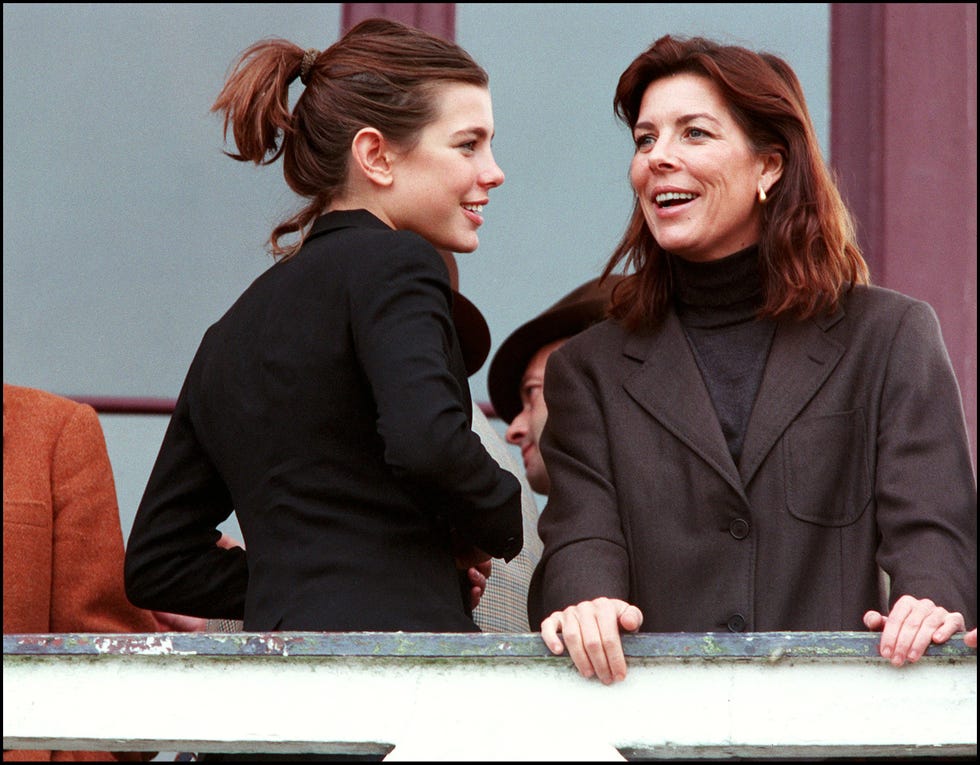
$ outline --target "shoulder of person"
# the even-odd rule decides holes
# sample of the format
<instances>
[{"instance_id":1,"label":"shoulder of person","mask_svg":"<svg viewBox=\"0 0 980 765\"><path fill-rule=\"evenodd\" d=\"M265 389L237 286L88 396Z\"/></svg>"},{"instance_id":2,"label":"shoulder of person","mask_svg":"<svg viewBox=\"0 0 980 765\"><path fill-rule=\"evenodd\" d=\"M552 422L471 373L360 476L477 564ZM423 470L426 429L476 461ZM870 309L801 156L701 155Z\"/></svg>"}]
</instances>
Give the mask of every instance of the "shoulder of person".
<instances>
[{"instance_id":1,"label":"shoulder of person","mask_svg":"<svg viewBox=\"0 0 980 765\"><path fill-rule=\"evenodd\" d=\"M3 397L4 427L5 432L8 424L31 422L33 428L42 425L54 426L76 416L98 417L91 405L78 402L63 396L35 388L19 386L4 383Z\"/></svg>"},{"instance_id":2,"label":"shoulder of person","mask_svg":"<svg viewBox=\"0 0 980 765\"><path fill-rule=\"evenodd\" d=\"M911 310L931 316L935 316L935 312L931 305L925 301L886 287L870 285L858 285L844 294L840 303L845 315L853 321L880 323L891 323L900 321Z\"/></svg>"},{"instance_id":3,"label":"shoulder of person","mask_svg":"<svg viewBox=\"0 0 980 765\"><path fill-rule=\"evenodd\" d=\"M618 323L610 319L606 319L590 326L571 337L553 352L568 357L590 358L595 357L606 357L619 354L627 335L626 330Z\"/></svg>"},{"instance_id":4,"label":"shoulder of person","mask_svg":"<svg viewBox=\"0 0 980 765\"><path fill-rule=\"evenodd\" d=\"M360 257L395 253L403 257L415 256L432 259L437 262L442 262L442 258L433 245L421 236L411 231L393 229L365 209L328 213L316 222L303 246L304 250L336 249L336 256Z\"/></svg>"},{"instance_id":5,"label":"shoulder of person","mask_svg":"<svg viewBox=\"0 0 980 765\"><path fill-rule=\"evenodd\" d=\"M844 294L844 300L849 303L880 307L906 307L911 304L924 302L922 300L890 288L878 285L856 285Z\"/></svg>"}]
</instances>

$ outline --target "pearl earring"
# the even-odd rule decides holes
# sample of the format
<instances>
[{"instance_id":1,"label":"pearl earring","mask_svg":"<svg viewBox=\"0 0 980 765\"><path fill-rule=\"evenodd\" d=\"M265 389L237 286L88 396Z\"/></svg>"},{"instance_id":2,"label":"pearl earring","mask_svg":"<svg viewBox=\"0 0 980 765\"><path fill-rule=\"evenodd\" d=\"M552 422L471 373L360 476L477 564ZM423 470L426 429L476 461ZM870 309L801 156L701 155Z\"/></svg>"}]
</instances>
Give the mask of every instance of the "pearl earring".
<instances>
[{"instance_id":1,"label":"pearl earring","mask_svg":"<svg viewBox=\"0 0 980 765\"><path fill-rule=\"evenodd\" d=\"M767 196L764 188L760 185L758 188L758 197L760 204L765 204L767 200Z\"/></svg>"}]
</instances>

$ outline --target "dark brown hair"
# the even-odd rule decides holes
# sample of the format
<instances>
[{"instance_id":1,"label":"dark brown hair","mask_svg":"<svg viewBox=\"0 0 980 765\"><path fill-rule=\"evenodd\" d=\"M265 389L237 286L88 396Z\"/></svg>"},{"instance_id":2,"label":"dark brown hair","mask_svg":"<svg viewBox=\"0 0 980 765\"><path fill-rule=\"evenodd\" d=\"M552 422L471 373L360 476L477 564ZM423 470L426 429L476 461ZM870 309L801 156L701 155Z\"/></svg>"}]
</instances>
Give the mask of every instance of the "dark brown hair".
<instances>
[{"instance_id":1,"label":"dark brown hair","mask_svg":"<svg viewBox=\"0 0 980 765\"><path fill-rule=\"evenodd\" d=\"M274 228L268 241L273 257L286 258L298 251L310 225L329 203L345 190L351 144L356 133L364 127L376 127L390 142L410 150L422 129L437 118L434 86L446 83L464 83L488 87L488 74L460 46L413 27L385 19L369 19L358 24L325 51L311 53L312 63L302 76L306 86L290 112L288 96L289 85L300 76L306 50L280 37L255 42L239 56L211 110L224 113L224 135L231 127L238 153L225 152L233 159L269 165L282 155L284 178L292 190L311 201L297 213ZM282 237L297 233L300 241L284 245Z\"/></svg>"},{"instance_id":2,"label":"dark brown hair","mask_svg":"<svg viewBox=\"0 0 980 765\"><path fill-rule=\"evenodd\" d=\"M852 218L823 159L798 78L787 63L775 55L717 43L700 37L682 38L663 35L633 61L620 77L614 100L614 113L633 131L646 88L655 80L681 72L704 76L718 87L737 123L746 134L753 149L761 153L777 151L783 158L783 174L770 190L762 214L759 254L765 297L760 316L806 318L835 309L842 294L853 285L869 283L867 266L857 245ZM653 237L637 200L625 232L603 273L608 274L622 262L635 272L617 287L610 312L630 329L656 324L665 315L672 298L672 284L666 254Z\"/></svg>"}]
</instances>

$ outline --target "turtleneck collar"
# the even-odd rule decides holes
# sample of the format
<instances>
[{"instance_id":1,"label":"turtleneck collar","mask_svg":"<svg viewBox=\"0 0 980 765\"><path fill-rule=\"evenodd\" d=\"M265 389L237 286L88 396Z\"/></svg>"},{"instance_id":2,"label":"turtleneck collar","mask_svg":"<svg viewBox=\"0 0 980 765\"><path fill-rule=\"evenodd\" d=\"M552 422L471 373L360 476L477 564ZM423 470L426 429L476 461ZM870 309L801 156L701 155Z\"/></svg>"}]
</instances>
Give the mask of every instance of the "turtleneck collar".
<instances>
[{"instance_id":1,"label":"turtleneck collar","mask_svg":"<svg viewBox=\"0 0 980 765\"><path fill-rule=\"evenodd\" d=\"M707 262L691 262L667 252L673 280L675 308L684 325L702 327L716 327L734 324L754 319L763 301L763 287L758 265L758 247L754 245L720 259Z\"/></svg>"}]
</instances>

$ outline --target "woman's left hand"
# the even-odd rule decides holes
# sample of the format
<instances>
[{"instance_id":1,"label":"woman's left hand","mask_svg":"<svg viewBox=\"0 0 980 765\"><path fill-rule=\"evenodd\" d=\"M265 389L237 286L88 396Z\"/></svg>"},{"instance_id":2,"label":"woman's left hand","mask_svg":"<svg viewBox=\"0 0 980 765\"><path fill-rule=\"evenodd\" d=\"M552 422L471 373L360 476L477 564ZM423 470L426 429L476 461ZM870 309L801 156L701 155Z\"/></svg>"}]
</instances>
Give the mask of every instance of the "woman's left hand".
<instances>
[{"instance_id":1,"label":"woman's left hand","mask_svg":"<svg viewBox=\"0 0 980 765\"><path fill-rule=\"evenodd\" d=\"M912 664L920 658L931 643L944 643L955 633L965 630L964 616L958 612L951 612L927 598L919 599L904 594L895 603L887 617L875 610L864 613L863 622L869 630L882 632L879 648L880 654L895 666L901 666L907 661Z\"/></svg>"}]
</instances>

